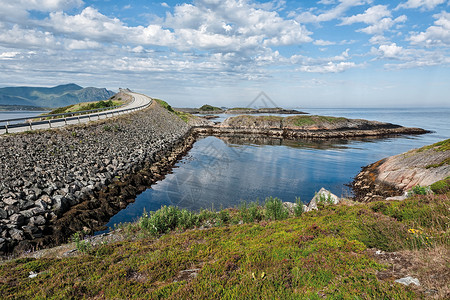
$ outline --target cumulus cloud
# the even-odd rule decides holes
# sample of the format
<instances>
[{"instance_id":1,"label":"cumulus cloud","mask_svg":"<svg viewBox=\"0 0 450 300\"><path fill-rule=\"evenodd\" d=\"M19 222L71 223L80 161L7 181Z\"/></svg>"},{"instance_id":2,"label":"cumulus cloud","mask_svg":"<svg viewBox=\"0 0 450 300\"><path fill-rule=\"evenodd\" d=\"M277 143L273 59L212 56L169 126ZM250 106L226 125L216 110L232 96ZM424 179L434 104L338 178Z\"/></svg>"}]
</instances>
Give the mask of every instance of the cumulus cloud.
<instances>
[{"instance_id":1,"label":"cumulus cloud","mask_svg":"<svg viewBox=\"0 0 450 300\"><path fill-rule=\"evenodd\" d=\"M440 65L450 65L450 57L446 56L445 53L437 51L429 51L421 49L410 49L399 46L395 43L394 43L380 45L378 48L372 47L371 54L375 56L380 60L387 59L392 63L385 64L385 68L390 69L401 69L419 67L424 67ZM391 62L393 61L398 61L395 63Z\"/></svg>"},{"instance_id":2,"label":"cumulus cloud","mask_svg":"<svg viewBox=\"0 0 450 300\"><path fill-rule=\"evenodd\" d=\"M28 11L34 10L44 12L59 11L68 9L76 7L80 7L85 3L81 0L13 0L15 1L7 0L0 0L0 20L3 20L22 24L24 22L26 23L28 15L29 15Z\"/></svg>"},{"instance_id":3,"label":"cumulus cloud","mask_svg":"<svg viewBox=\"0 0 450 300\"><path fill-rule=\"evenodd\" d=\"M403 48L401 46L397 46L396 43L393 43L389 45L380 45L378 49L380 56L384 58L395 58L399 57L402 53L403 52Z\"/></svg>"},{"instance_id":4,"label":"cumulus cloud","mask_svg":"<svg viewBox=\"0 0 450 300\"><path fill-rule=\"evenodd\" d=\"M181 33L183 39L187 36L195 37L202 41L201 44L205 44L205 39L209 39L213 42L216 41L218 47L224 46L221 40L228 41L227 49L230 49L233 42L236 51L240 51L246 46L252 46L256 44L267 46L291 45L293 44L311 42L310 33L306 28L294 20L282 18L276 11L271 11L259 8L245 1L237 1L233 0L225 1L199 0L194 2L196 5L188 4L183 4L175 7L173 14L168 14L164 24L167 27L173 28L176 34ZM212 47L214 43L208 42L208 47ZM187 39L187 44L196 42Z\"/></svg>"},{"instance_id":5,"label":"cumulus cloud","mask_svg":"<svg viewBox=\"0 0 450 300\"><path fill-rule=\"evenodd\" d=\"M360 22L368 24L374 24L378 22L382 19L386 17L391 17L391 12L388 10L386 5L378 5L370 7L364 13L355 15L348 17L342 19L342 21L341 25L349 25L355 23Z\"/></svg>"},{"instance_id":6,"label":"cumulus cloud","mask_svg":"<svg viewBox=\"0 0 450 300\"><path fill-rule=\"evenodd\" d=\"M333 56L332 57L314 58L301 55L295 55L291 56L290 61L293 65L300 65L297 69L298 71L312 73L337 73L342 72L348 69L358 67L356 63L348 61L350 59L349 50L351 49L347 49L339 55Z\"/></svg>"},{"instance_id":7,"label":"cumulus cloud","mask_svg":"<svg viewBox=\"0 0 450 300\"><path fill-rule=\"evenodd\" d=\"M411 9L419 8L423 10L432 10L437 6L446 2L446 0L407 0L409 1L400 4L396 7L396 11L397 10L402 8Z\"/></svg>"},{"instance_id":8,"label":"cumulus cloud","mask_svg":"<svg viewBox=\"0 0 450 300\"><path fill-rule=\"evenodd\" d=\"M339 4L333 8L327 11L318 14L314 14L311 12L303 12L296 18L298 22L305 23L317 23L329 21L342 17L346 11L353 7L367 4L371 3L371 0L339 0ZM332 4L332 1L325 1L324 4Z\"/></svg>"},{"instance_id":9,"label":"cumulus cloud","mask_svg":"<svg viewBox=\"0 0 450 300\"><path fill-rule=\"evenodd\" d=\"M380 34L388 30L393 26L398 23L404 23L407 19L408 18L404 15L400 16L395 19L387 18L382 19L376 23L365 28L360 29L357 31L363 32L367 34L373 35L376 34Z\"/></svg>"},{"instance_id":10,"label":"cumulus cloud","mask_svg":"<svg viewBox=\"0 0 450 300\"><path fill-rule=\"evenodd\" d=\"M434 26L430 26L425 32L414 34L411 35L408 40L413 44L419 44L427 46L439 45L437 46L446 45L450 45L450 13L444 12L440 12L442 13L436 14L433 17L438 20L434 21Z\"/></svg>"},{"instance_id":11,"label":"cumulus cloud","mask_svg":"<svg viewBox=\"0 0 450 300\"><path fill-rule=\"evenodd\" d=\"M407 19L406 15L402 15L394 19L391 18L392 16L391 12L386 5L377 5L369 8L363 13L343 18L340 25L350 25L356 23L364 23L370 26L357 30L371 35L381 35L384 31L389 30L393 26L398 23L404 23Z\"/></svg>"}]
</instances>

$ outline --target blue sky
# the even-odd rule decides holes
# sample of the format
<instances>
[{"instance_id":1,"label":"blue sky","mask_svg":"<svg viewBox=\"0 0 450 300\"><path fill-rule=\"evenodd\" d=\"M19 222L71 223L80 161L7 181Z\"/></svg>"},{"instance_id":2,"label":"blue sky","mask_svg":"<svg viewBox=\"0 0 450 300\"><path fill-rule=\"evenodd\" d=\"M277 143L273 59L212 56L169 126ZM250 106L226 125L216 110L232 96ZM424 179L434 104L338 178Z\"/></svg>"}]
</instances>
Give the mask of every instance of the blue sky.
<instances>
[{"instance_id":1,"label":"blue sky","mask_svg":"<svg viewBox=\"0 0 450 300\"><path fill-rule=\"evenodd\" d=\"M370 0L270 1L230 0L207 0L154 2L150 1L54 0L0 0L0 86L50 86L72 82L84 86L105 87L114 90L123 87L164 99L175 106L197 106L206 103L222 106L246 106L263 90L278 106L293 107L373 107L450 106L450 2L446 0L412 0L392 1Z\"/></svg>"}]
</instances>

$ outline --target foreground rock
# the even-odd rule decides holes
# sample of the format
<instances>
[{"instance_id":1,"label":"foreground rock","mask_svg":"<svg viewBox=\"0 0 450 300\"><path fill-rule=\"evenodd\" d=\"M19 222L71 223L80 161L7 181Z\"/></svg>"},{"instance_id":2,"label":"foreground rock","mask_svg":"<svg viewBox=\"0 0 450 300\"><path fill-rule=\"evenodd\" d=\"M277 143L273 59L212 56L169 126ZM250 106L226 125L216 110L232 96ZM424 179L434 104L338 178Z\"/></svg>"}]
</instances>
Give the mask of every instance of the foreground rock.
<instances>
[{"instance_id":1,"label":"foreground rock","mask_svg":"<svg viewBox=\"0 0 450 300\"><path fill-rule=\"evenodd\" d=\"M242 115L228 118L220 124L208 127L197 128L197 132L204 134L214 134L218 135L227 134L257 134L277 137L292 138L338 138L361 137L374 137L399 134L422 134L430 132L420 128L409 128L398 125L387 123L357 119L351 119L323 116L298 116L300 115L286 117L272 116L256 116Z\"/></svg>"},{"instance_id":2,"label":"foreground rock","mask_svg":"<svg viewBox=\"0 0 450 300\"><path fill-rule=\"evenodd\" d=\"M408 152L386 158L365 167L356 177L353 183L353 189L356 195L357 200L365 202L382 199L388 197L394 197L402 195L416 185L427 186L444 179L450 175L450 139L428 146L412 150ZM401 199L400 197L390 199Z\"/></svg>"},{"instance_id":3,"label":"foreground rock","mask_svg":"<svg viewBox=\"0 0 450 300\"><path fill-rule=\"evenodd\" d=\"M136 194L143 190L153 182L163 177L170 167L192 144L194 140L189 134L191 127L174 114L161 107L154 101L148 109L138 112L94 123L61 129L0 137L0 230L0 253L9 252L14 249L23 250L62 242L75 232L83 230L87 231L98 230L109 218L135 199Z\"/></svg>"}]
</instances>

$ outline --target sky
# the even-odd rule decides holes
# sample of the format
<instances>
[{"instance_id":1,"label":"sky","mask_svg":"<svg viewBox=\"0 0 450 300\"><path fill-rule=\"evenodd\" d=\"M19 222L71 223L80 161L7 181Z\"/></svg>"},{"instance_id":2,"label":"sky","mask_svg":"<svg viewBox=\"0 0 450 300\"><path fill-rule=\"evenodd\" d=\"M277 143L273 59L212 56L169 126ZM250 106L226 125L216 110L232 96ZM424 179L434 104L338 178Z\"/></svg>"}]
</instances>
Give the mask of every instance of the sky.
<instances>
[{"instance_id":1,"label":"sky","mask_svg":"<svg viewBox=\"0 0 450 300\"><path fill-rule=\"evenodd\" d=\"M372 0L339 0L301 1L205 0L156 2L145 0L128 1L112 0L0 0L0 86L52 86L69 83L106 88L116 91L121 87L162 99L177 107L197 107L206 103L219 106L248 106L262 91L278 106L293 108L314 107L450 107L450 0L410 0L394 1Z\"/></svg>"}]
</instances>

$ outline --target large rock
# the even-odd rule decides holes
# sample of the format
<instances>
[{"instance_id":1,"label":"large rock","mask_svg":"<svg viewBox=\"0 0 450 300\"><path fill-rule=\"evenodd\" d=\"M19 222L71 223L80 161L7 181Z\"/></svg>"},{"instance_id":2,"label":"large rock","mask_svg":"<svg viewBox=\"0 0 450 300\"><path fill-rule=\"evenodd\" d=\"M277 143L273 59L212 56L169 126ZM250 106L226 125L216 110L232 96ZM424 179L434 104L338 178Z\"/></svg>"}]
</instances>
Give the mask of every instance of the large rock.
<instances>
[{"instance_id":1,"label":"large rock","mask_svg":"<svg viewBox=\"0 0 450 300\"><path fill-rule=\"evenodd\" d=\"M450 176L450 139L435 144L383 159L364 168L356 177L353 183L353 187L357 200L365 202L390 197L400 196L416 185L427 186Z\"/></svg>"},{"instance_id":2,"label":"large rock","mask_svg":"<svg viewBox=\"0 0 450 300\"><path fill-rule=\"evenodd\" d=\"M321 203L325 205L334 205L339 203L340 202L340 198L329 191L322 187L318 193L314 196L307 206L306 211L317 210L318 208L318 204Z\"/></svg>"}]
</instances>

